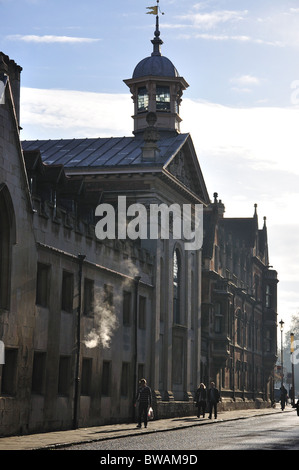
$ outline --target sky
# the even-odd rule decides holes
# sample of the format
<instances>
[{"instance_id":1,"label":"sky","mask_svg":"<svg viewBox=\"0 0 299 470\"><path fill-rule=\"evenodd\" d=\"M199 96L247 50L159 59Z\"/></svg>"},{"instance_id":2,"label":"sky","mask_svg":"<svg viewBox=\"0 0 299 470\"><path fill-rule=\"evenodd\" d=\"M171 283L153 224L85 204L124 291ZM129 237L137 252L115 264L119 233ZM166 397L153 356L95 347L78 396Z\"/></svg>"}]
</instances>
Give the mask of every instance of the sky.
<instances>
[{"instance_id":1,"label":"sky","mask_svg":"<svg viewBox=\"0 0 299 470\"><path fill-rule=\"evenodd\" d=\"M299 222L298 217L299 193L299 0L160 0L160 29L163 42L162 54L170 59L190 86L184 93L180 114L183 120L180 130L191 134L210 197L217 192L226 209L225 217L252 217L256 203L261 229L265 216L268 229L270 263L278 272L278 320L283 319L287 332L292 316L299 314ZM137 63L151 54L156 16L146 14L148 6L157 5L155 0L115 0L107 3L101 0L0 0L0 49L22 67L21 112L21 140L133 135L133 105L129 90L122 80L130 78Z\"/></svg>"}]
</instances>

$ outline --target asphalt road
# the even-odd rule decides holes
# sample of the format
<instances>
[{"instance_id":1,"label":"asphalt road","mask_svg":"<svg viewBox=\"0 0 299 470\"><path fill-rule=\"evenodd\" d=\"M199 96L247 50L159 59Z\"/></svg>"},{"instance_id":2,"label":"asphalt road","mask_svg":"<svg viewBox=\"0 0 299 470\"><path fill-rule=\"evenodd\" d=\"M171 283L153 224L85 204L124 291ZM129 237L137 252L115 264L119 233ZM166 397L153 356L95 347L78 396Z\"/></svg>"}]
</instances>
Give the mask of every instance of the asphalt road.
<instances>
[{"instance_id":1,"label":"asphalt road","mask_svg":"<svg viewBox=\"0 0 299 470\"><path fill-rule=\"evenodd\" d=\"M149 434L145 434L140 431L140 436L124 437L123 438L72 446L66 448L66 450L119 451L140 451L155 450L159 451L172 450L178 451L203 450L299 450L299 418L296 412L290 412L243 419L227 422L216 421L206 425L184 429Z\"/></svg>"}]
</instances>

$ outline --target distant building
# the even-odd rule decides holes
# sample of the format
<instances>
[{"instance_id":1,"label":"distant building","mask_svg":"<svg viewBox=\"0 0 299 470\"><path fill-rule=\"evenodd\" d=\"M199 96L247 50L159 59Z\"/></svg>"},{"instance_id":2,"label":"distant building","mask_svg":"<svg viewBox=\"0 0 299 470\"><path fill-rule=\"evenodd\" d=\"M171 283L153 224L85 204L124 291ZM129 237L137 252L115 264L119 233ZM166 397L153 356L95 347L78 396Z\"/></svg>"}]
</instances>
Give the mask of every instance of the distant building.
<instances>
[{"instance_id":1,"label":"distant building","mask_svg":"<svg viewBox=\"0 0 299 470\"><path fill-rule=\"evenodd\" d=\"M277 358L277 272L269 266L266 220L265 217L263 228L259 229L256 205L253 218L225 218L223 204L214 193L214 201L205 212L205 235L203 251L202 290L202 319L201 380L205 382L212 377L216 379L221 393L223 403L227 407L242 406L250 401L254 407L256 401L274 401L274 368Z\"/></svg>"},{"instance_id":2,"label":"distant building","mask_svg":"<svg viewBox=\"0 0 299 470\"><path fill-rule=\"evenodd\" d=\"M21 67L0 52L0 77L4 102L0 106L0 339L5 346L5 364L0 366L0 435L44 431L125 421L134 417L135 409L133 405L138 380L145 376L153 392L156 418L194 414L193 395L200 381L216 380L224 398L222 405L260 398L267 407L271 398L271 380L276 351L276 272L269 269L265 228L258 230L256 215L246 223L222 217L222 205L217 200L211 203L190 134L180 134L180 102L187 83L169 60L161 55L158 17L152 54L137 65L131 78L125 81L131 91L134 104L134 129L132 137L30 141L21 142L19 130L19 96ZM148 209L151 204L204 206L204 244L202 249L185 249L186 237L134 239L122 238L99 240L95 234L97 205L106 204L114 209L116 229L126 230L119 217L119 195L126 198L126 208L137 203Z\"/></svg>"}]
</instances>

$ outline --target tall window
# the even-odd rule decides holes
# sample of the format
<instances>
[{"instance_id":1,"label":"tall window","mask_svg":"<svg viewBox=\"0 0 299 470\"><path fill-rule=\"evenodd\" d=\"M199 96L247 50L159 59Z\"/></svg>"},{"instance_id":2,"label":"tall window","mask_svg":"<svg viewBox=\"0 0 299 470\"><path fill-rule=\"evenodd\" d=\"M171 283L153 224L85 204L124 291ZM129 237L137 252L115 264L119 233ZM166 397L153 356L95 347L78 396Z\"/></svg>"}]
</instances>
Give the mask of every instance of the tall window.
<instances>
[{"instance_id":1,"label":"tall window","mask_svg":"<svg viewBox=\"0 0 299 470\"><path fill-rule=\"evenodd\" d=\"M241 312L238 312L237 317L237 342L240 346L241 344L241 337L242 339L241 332Z\"/></svg>"},{"instance_id":2,"label":"tall window","mask_svg":"<svg viewBox=\"0 0 299 470\"><path fill-rule=\"evenodd\" d=\"M6 186L2 184L0 187L0 308L9 309L10 295L10 270L11 258L12 232L12 225L14 221L14 212L9 192Z\"/></svg>"},{"instance_id":3,"label":"tall window","mask_svg":"<svg viewBox=\"0 0 299 470\"><path fill-rule=\"evenodd\" d=\"M174 323L179 324L181 323L180 301L181 279L181 263L180 254L178 249L177 248L174 252L173 259L173 319Z\"/></svg>"},{"instance_id":4,"label":"tall window","mask_svg":"<svg viewBox=\"0 0 299 470\"><path fill-rule=\"evenodd\" d=\"M168 86L157 86L156 89L156 109L157 111L161 111L170 112L170 90Z\"/></svg>"},{"instance_id":5,"label":"tall window","mask_svg":"<svg viewBox=\"0 0 299 470\"><path fill-rule=\"evenodd\" d=\"M215 314L214 321L214 327L215 333L219 333L219 334L223 332L223 316L221 310L221 305L219 302L214 304L214 316Z\"/></svg>"},{"instance_id":6,"label":"tall window","mask_svg":"<svg viewBox=\"0 0 299 470\"><path fill-rule=\"evenodd\" d=\"M50 266L40 263L38 263L37 267L37 271L36 294L36 304L44 307L48 307L49 297L49 286L50 270Z\"/></svg>"},{"instance_id":7,"label":"tall window","mask_svg":"<svg viewBox=\"0 0 299 470\"><path fill-rule=\"evenodd\" d=\"M0 381L0 395L7 395L11 396L15 395L16 391L16 383L17 361L17 357L18 349L5 349L5 363L2 367L2 381Z\"/></svg>"},{"instance_id":8,"label":"tall window","mask_svg":"<svg viewBox=\"0 0 299 470\"><path fill-rule=\"evenodd\" d=\"M271 308L272 307L272 303L271 299L272 295L271 289L269 285L266 285L266 306L267 308Z\"/></svg>"},{"instance_id":9,"label":"tall window","mask_svg":"<svg viewBox=\"0 0 299 470\"><path fill-rule=\"evenodd\" d=\"M148 94L146 87L140 87L138 90L138 98L137 100L138 112L144 112L148 110L149 99Z\"/></svg>"},{"instance_id":10,"label":"tall window","mask_svg":"<svg viewBox=\"0 0 299 470\"><path fill-rule=\"evenodd\" d=\"M61 308L66 312L72 313L73 309L73 294L74 282L74 278L73 274L66 271L63 271L62 288L62 303Z\"/></svg>"}]
</instances>

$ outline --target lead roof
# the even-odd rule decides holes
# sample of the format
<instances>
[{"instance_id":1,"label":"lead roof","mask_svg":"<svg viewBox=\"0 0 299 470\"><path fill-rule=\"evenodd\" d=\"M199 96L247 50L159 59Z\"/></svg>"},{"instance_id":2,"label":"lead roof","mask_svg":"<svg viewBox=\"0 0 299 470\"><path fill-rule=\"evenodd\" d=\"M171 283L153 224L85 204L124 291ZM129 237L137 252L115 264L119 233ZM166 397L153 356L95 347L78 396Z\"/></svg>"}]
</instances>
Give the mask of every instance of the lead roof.
<instances>
[{"instance_id":1,"label":"lead roof","mask_svg":"<svg viewBox=\"0 0 299 470\"><path fill-rule=\"evenodd\" d=\"M73 168L78 169L88 168L92 169L99 168L133 167L150 167L154 166L164 167L177 153L186 141L190 134L176 134L178 135L162 137L157 143L160 153L157 162L146 161L142 160L142 148L145 144L144 140L134 137L124 137L69 139L53 140L37 140L23 141L22 146L24 151L39 150L43 161L46 165L61 164L67 169Z\"/></svg>"}]
</instances>

